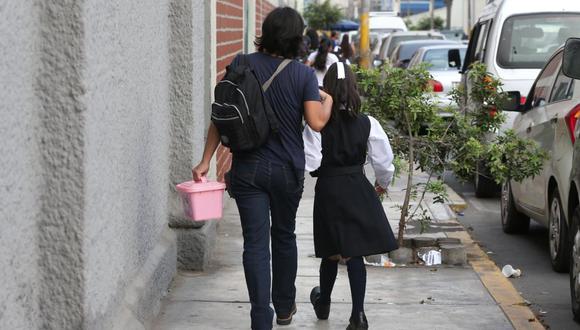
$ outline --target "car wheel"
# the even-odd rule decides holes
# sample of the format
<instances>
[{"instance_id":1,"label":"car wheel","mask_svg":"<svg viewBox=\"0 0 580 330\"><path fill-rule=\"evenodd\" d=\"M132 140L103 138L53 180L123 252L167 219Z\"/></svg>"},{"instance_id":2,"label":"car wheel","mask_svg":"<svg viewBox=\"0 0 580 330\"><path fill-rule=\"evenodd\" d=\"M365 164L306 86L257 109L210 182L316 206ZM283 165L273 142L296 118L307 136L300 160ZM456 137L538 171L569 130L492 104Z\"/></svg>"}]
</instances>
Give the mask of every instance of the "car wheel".
<instances>
[{"instance_id":1,"label":"car wheel","mask_svg":"<svg viewBox=\"0 0 580 330\"><path fill-rule=\"evenodd\" d=\"M570 272L570 288L572 307L574 318L577 322L580 322L580 226L580 206L578 206L575 211L571 223L571 229L570 231L572 235L570 237L571 241Z\"/></svg>"},{"instance_id":2,"label":"car wheel","mask_svg":"<svg viewBox=\"0 0 580 330\"><path fill-rule=\"evenodd\" d=\"M569 268L569 248L567 232L567 225L565 221L565 217L557 186L551 193L549 215L549 241L551 261L553 269L557 272L566 272Z\"/></svg>"},{"instance_id":3,"label":"car wheel","mask_svg":"<svg viewBox=\"0 0 580 330\"><path fill-rule=\"evenodd\" d=\"M502 228L504 232L509 234L522 233L526 232L529 228L530 222L530 218L516 209L515 204L511 190L511 186L508 181L502 185L500 204L501 206L501 214Z\"/></svg>"},{"instance_id":4,"label":"car wheel","mask_svg":"<svg viewBox=\"0 0 580 330\"><path fill-rule=\"evenodd\" d=\"M478 163L474 181L475 189L475 193L476 197L481 198L485 198L494 197L500 189L499 185L488 176L484 166Z\"/></svg>"}]
</instances>

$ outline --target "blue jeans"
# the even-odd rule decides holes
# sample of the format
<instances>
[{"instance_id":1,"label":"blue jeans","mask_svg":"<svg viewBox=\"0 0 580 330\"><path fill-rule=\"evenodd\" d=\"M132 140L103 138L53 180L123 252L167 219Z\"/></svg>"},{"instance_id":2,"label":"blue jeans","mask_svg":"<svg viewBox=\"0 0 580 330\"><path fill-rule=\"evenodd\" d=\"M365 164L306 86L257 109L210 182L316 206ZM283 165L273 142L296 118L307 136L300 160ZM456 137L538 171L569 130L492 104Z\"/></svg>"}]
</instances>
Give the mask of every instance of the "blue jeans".
<instances>
[{"instance_id":1,"label":"blue jeans","mask_svg":"<svg viewBox=\"0 0 580 330\"><path fill-rule=\"evenodd\" d=\"M295 284L297 268L297 252L295 231L295 219L297 210L303 191L304 176L303 171L297 171L291 167L278 165L262 160L242 160L234 159L230 176L231 192L236 201L240 216L244 240L243 264L251 305L251 319L252 329L271 329L274 313L270 306L270 288L272 295L272 301L277 314L286 317L290 312L295 300L296 291ZM272 255L272 277L270 271L270 236Z\"/></svg>"}]
</instances>

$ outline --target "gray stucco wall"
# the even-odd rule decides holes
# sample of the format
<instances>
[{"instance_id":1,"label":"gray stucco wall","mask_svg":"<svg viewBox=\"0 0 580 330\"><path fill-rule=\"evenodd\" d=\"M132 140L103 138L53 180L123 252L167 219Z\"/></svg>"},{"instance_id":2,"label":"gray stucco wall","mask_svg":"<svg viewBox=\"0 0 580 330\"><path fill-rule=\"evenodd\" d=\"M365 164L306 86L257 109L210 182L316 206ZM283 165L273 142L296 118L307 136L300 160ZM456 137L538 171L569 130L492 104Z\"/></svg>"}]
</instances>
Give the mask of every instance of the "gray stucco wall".
<instances>
[{"instance_id":1,"label":"gray stucco wall","mask_svg":"<svg viewBox=\"0 0 580 330\"><path fill-rule=\"evenodd\" d=\"M28 1L17 1L0 10L0 196L0 329L33 329L38 327L38 307L35 303L38 296L38 278L37 259L38 249L35 238L36 234L35 227L40 205L38 148L34 137L38 122L37 111L38 103L35 98L33 82L35 77L38 60L32 57L38 38L37 18L31 15L33 4Z\"/></svg>"},{"instance_id":2,"label":"gray stucco wall","mask_svg":"<svg viewBox=\"0 0 580 330\"><path fill-rule=\"evenodd\" d=\"M160 297L164 294L176 270L177 239L174 231L168 227L168 219L179 212L173 185L190 177L191 165L200 157L206 123L204 115L209 97L208 22L204 17L209 4L196 0L128 0L124 1L74 0L52 1L4 1L0 6L0 167L0 301L0 329L145 329L158 311ZM187 229L205 241L196 249L209 249L215 235L215 225ZM208 251L193 251L202 255L206 263Z\"/></svg>"},{"instance_id":3,"label":"gray stucco wall","mask_svg":"<svg viewBox=\"0 0 580 330\"><path fill-rule=\"evenodd\" d=\"M85 292L87 325L99 324L115 315L126 288L144 265L151 251L159 241L163 230L167 225L167 206L169 157L169 104L168 0L112 1L87 0L84 8L86 65L85 72L87 113L86 118L85 166L86 170L85 197L86 202L84 239L86 288Z\"/></svg>"}]
</instances>

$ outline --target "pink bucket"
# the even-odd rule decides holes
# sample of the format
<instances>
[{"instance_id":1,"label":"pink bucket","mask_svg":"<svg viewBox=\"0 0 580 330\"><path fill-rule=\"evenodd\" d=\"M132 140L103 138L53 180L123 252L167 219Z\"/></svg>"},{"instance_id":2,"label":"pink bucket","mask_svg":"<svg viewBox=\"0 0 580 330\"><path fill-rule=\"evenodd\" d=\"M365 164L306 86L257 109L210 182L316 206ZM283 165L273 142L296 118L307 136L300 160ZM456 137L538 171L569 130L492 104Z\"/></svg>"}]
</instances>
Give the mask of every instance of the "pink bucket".
<instances>
[{"instance_id":1,"label":"pink bucket","mask_svg":"<svg viewBox=\"0 0 580 330\"><path fill-rule=\"evenodd\" d=\"M182 198L185 215L189 218L195 221L201 221L213 219L220 219L223 214L223 193L226 187L224 183L212 181L210 182L203 176L200 182L188 181L177 185L176 188L179 192Z\"/></svg>"}]
</instances>

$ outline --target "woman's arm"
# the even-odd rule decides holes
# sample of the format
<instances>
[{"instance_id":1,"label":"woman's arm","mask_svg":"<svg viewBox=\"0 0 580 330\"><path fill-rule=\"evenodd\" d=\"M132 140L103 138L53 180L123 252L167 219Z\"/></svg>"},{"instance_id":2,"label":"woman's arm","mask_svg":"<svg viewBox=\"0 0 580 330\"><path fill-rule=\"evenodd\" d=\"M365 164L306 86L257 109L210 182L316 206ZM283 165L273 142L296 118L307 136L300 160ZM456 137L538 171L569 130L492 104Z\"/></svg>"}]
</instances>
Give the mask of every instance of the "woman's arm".
<instances>
[{"instance_id":1,"label":"woman's arm","mask_svg":"<svg viewBox=\"0 0 580 330\"><path fill-rule=\"evenodd\" d=\"M331 96L323 91L319 91L321 99L320 101L304 101L304 115L306 123L316 132L320 132L324 127L327 123L330 118L332 107L333 101Z\"/></svg>"},{"instance_id":2,"label":"woman's arm","mask_svg":"<svg viewBox=\"0 0 580 330\"><path fill-rule=\"evenodd\" d=\"M209 168L210 162L213 155L220 143L220 138L219 133L217 129L213 123L210 123L207 137L202 158L199 164L192 169L192 173L194 181L200 181L202 176L208 175Z\"/></svg>"}]
</instances>

